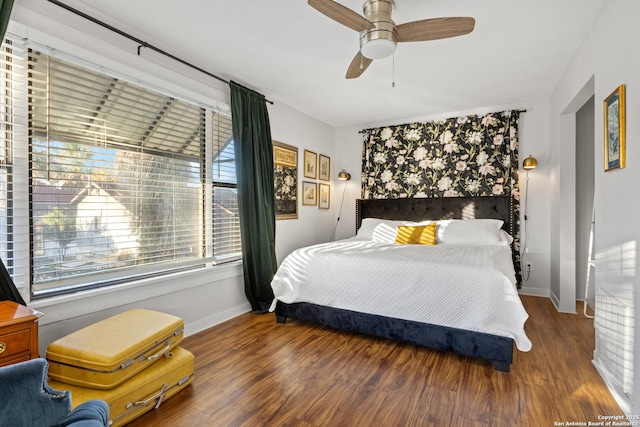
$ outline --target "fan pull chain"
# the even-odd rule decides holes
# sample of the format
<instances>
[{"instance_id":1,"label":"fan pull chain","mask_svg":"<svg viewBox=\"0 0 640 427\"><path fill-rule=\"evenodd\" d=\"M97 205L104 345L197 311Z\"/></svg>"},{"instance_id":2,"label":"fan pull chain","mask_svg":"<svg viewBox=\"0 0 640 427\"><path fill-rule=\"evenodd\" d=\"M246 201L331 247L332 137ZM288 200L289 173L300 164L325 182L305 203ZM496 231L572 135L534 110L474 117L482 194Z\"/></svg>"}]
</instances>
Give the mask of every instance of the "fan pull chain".
<instances>
[{"instance_id":1,"label":"fan pull chain","mask_svg":"<svg viewBox=\"0 0 640 427\"><path fill-rule=\"evenodd\" d=\"M392 58L392 88L395 88L395 53L393 53Z\"/></svg>"}]
</instances>

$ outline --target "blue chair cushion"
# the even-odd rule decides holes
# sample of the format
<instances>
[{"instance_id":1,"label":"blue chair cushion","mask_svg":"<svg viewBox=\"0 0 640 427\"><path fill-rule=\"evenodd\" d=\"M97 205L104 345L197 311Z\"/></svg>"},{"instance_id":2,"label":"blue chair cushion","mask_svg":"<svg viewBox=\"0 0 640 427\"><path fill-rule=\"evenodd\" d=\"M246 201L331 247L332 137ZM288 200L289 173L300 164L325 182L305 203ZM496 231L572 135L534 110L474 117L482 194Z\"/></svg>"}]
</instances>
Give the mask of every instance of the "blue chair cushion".
<instances>
[{"instance_id":1,"label":"blue chair cushion","mask_svg":"<svg viewBox=\"0 0 640 427\"><path fill-rule=\"evenodd\" d=\"M91 400L83 403L77 407L57 425L54 427L103 427L109 425L109 408L107 404L104 400Z\"/></svg>"},{"instance_id":2,"label":"blue chair cushion","mask_svg":"<svg viewBox=\"0 0 640 427\"><path fill-rule=\"evenodd\" d=\"M71 397L69 392L55 390L46 383L48 364L45 359L38 358L0 368L0 426L25 427L43 427L60 426L89 427L108 426L108 407L105 401L89 401L80 405L72 413L71 408Z\"/></svg>"}]
</instances>

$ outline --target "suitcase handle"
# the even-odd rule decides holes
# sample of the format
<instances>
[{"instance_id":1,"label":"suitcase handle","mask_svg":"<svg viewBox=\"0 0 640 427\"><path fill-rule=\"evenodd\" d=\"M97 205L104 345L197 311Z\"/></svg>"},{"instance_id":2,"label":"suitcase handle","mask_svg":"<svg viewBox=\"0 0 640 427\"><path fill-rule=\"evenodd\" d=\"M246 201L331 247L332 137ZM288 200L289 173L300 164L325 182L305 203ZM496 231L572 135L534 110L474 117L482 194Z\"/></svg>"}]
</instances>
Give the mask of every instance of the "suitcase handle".
<instances>
[{"instance_id":1,"label":"suitcase handle","mask_svg":"<svg viewBox=\"0 0 640 427\"><path fill-rule=\"evenodd\" d=\"M153 355L146 357L147 358L143 357L139 360L143 361L144 360L149 361L154 360L162 356L168 352L170 350L171 346L169 340L168 340L166 341L165 342L165 347L157 353Z\"/></svg>"},{"instance_id":2,"label":"suitcase handle","mask_svg":"<svg viewBox=\"0 0 640 427\"><path fill-rule=\"evenodd\" d=\"M130 402L125 405L125 408L128 409L134 406L147 406L153 402L153 401L157 400L156 406L159 406L159 403L163 400L168 384L165 383L160 390L156 393L150 396L144 400L134 402Z\"/></svg>"}]
</instances>

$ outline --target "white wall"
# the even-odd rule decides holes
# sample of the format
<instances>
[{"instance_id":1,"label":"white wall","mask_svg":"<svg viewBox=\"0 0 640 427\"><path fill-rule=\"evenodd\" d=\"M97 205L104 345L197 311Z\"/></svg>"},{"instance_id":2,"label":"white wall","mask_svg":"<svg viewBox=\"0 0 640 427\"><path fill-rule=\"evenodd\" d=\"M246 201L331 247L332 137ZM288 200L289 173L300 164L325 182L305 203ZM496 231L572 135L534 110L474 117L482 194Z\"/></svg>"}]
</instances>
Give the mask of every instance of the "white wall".
<instances>
[{"instance_id":1,"label":"white wall","mask_svg":"<svg viewBox=\"0 0 640 427\"><path fill-rule=\"evenodd\" d=\"M345 200L341 218L337 230L337 238L345 238L355 235L355 200L360 197L361 161L362 157L363 137L360 131L369 128L461 116L471 114L481 114L509 109L528 110L521 114L519 121L520 156L521 160L531 154L538 160L538 167L529 173L528 220L527 228L529 232L527 243L530 252L526 253L524 259L532 263L533 267L528 280L524 282L520 293L539 296L549 296L550 258L550 196L548 191L549 181L549 105L545 99L536 99L513 105L507 105L479 108L475 110L444 113L437 116L414 117L392 122L364 123L360 125L338 128L335 135L335 152L337 171L343 168L351 173L352 179L347 183ZM521 169L521 183L524 184L525 174ZM525 233L524 220L521 217L522 232Z\"/></svg>"},{"instance_id":2,"label":"white wall","mask_svg":"<svg viewBox=\"0 0 640 427\"><path fill-rule=\"evenodd\" d=\"M329 241L334 228L336 207L335 198L338 186L334 149L334 128L310 117L306 116L283 104L276 102L269 110L271 129L273 139L298 148L298 219L276 220L276 253L279 264L291 251L300 247ZM330 194L332 199L330 203L330 209L320 209L316 206L302 206L301 201L302 181L327 183L318 179L303 178L303 154L305 149L313 152L317 155L322 154L330 157Z\"/></svg>"},{"instance_id":3,"label":"white wall","mask_svg":"<svg viewBox=\"0 0 640 427\"><path fill-rule=\"evenodd\" d=\"M637 185L640 180L640 149L637 142L640 134L640 121L638 117L640 109L640 56L636 54L640 31L637 20L640 15L640 3L635 0L608 0L588 36L560 81L551 99L551 146L558 149L552 151L551 166L554 171L551 184L554 199L551 233L557 232L557 243L552 250L552 286L558 293L561 305L573 304L570 287L576 288L568 279L570 274L564 264L571 266L571 241L575 239L575 227L565 218L576 217L568 200L574 200L572 176L575 176L574 155L575 137L572 133L573 114L590 96L583 90L591 80L591 93L595 95L595 136L596 273L596 330L602 331L597 322L606 321L607 309L598 298L598 293L605 289L611 292L620 302L629 304L630 311L625 316L629 323L618 322L619 331L606 332L596 340L595 363L627 414L637 414L640 407L640 346L637 333L640 329L640 319L634 315L640 296L636 290L639 284L637 246L640 239L640 227L637 220L640 207ZM626 152L627 165L625 169L603 172L603 101L619 84L626 84L627 91ZM630 383L625 396L624 381L618 381L604 365L602 355L612 348L602 344L602 339L613 336L617 340L630 340L631 348L630 354L613 349L615 358L627 361L621 372Z\"/></svg>"},{"instance_id":4,"label":"white wall","mask_svg":"<svg viewBox=\"0 0 640 427\"><path fill-rule=\"evenodd\" d=\"M241 263L234 263L162 278L30 302L29 306L44 313L39 322L40 354L44 356L47 345L54 340L89 324L130 308L139 307L167 312L184 318L186 336L251 310L245 297ZM189 99L227 109L229 104L229 91L227 85L145 50L141 57L136 54L137 46L118 35L101 28L50 3L37 0L22 0L15 4L8 31L60 50L125 75L168 90ZM300 156L305 148L334 158L333 128L298 112L275 100L274 105L268 105L273 139L299 147ZM333 202L329 210L299 206L299 220L277 221L276 250L279 261L294 248L328 240L333 230L335 214ZM332 161L332 178L335 169Z\"/></svg>"}]
</instances>

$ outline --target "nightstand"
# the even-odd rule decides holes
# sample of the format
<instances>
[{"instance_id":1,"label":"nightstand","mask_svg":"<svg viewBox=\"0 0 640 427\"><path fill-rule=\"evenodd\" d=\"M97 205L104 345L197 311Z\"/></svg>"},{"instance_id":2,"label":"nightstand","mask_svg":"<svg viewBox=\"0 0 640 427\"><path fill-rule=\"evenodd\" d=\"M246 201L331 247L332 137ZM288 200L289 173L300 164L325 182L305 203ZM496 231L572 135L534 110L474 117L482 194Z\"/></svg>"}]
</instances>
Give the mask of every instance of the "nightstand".
<instances>
[{"instance_id":1,"label":"nightstand","mask_svg":"<svg viewBox=\"0 0 640 427\"><path fill-rule=\"evenodd\" d=\"M8 365L39 357L38 342L38 312L27 307L23 306L11 301L0 301L0 366Z\"/></svg>"}]
</instances>

